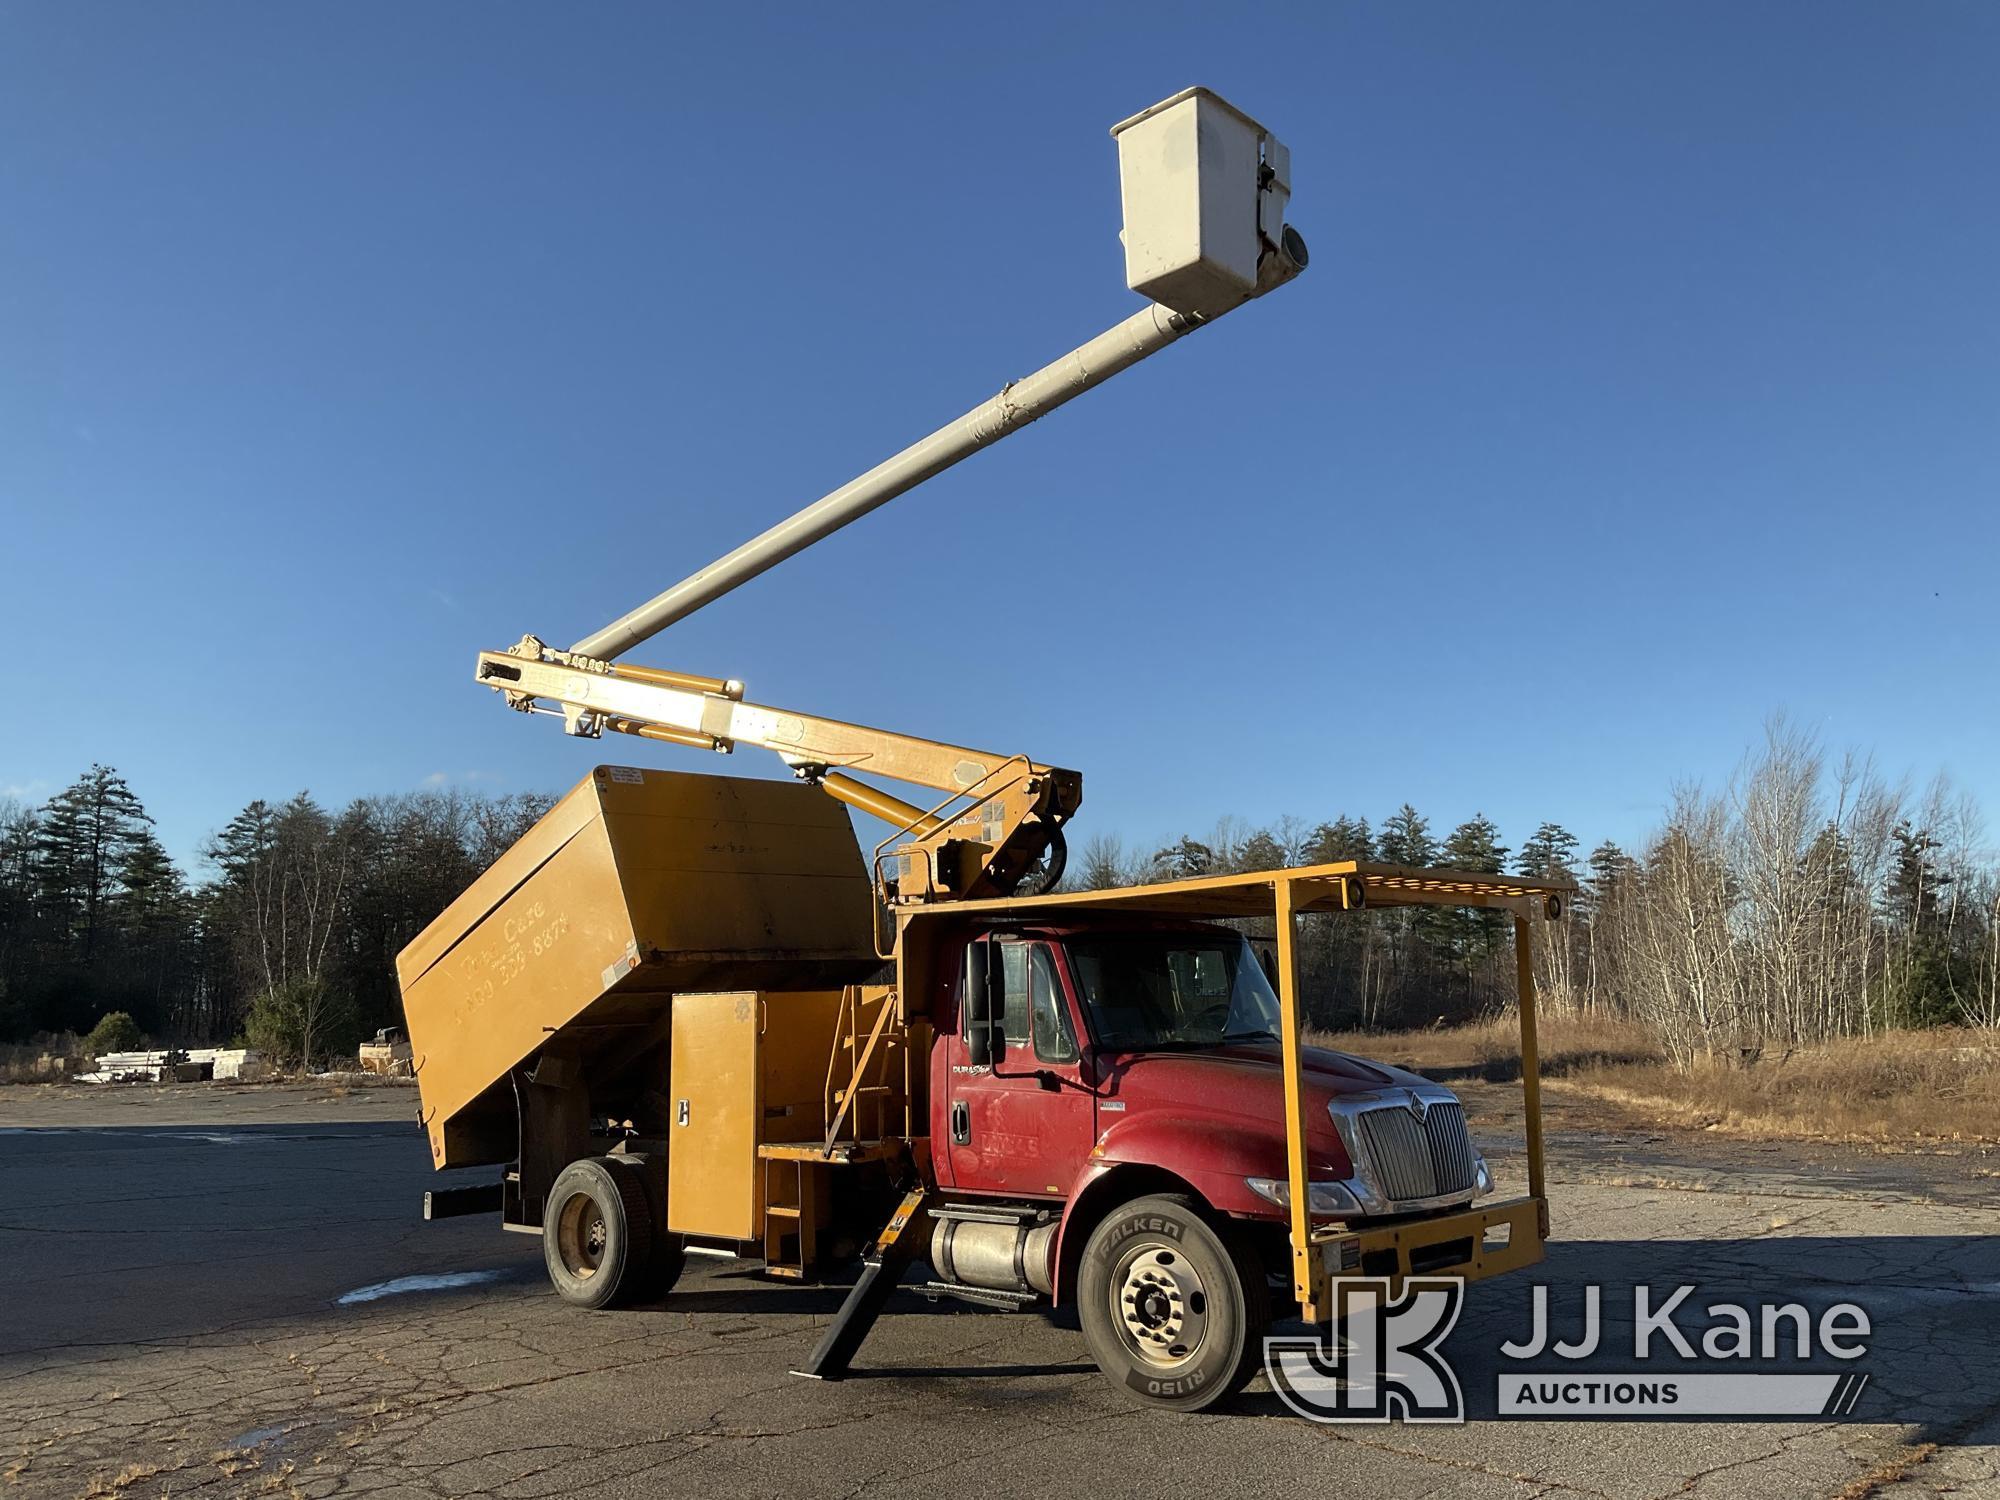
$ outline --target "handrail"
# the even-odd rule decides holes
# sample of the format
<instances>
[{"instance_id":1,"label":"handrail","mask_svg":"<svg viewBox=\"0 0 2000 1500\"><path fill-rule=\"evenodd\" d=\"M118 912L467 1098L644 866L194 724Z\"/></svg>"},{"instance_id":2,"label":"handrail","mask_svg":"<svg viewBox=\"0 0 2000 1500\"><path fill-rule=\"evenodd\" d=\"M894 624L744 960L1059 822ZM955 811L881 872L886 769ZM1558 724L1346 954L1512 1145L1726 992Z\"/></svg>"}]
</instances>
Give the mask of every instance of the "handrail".
<instances>
[{"instance_id":1,"label":"handrail","mask_svg":"<svg viewBox=\"0 0 2000 1500\"><path fill-rule=\"evenodd\" d=\"M873 866L879 888L882 853L890 843L913 836L924 837L915 831L925 824L940 828L955 822L1028 780L1034 769L1034 763L1021 753L1005 760L966 787L950 792L943 800L897 827L875 846ZM981 787L1016 764L1024 769L1014 779L974 798ZM972 798L965 806L947 814L946 809L962 798Z\"/></svg>"}]
</instances>

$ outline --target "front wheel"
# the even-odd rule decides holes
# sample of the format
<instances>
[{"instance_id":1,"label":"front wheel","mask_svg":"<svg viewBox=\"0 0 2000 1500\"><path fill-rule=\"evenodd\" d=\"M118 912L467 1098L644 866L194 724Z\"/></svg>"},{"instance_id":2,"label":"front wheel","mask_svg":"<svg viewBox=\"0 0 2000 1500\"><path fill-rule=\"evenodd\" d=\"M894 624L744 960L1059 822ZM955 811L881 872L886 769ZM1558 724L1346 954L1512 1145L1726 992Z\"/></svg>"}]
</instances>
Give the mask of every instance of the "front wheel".
<instances>
[{"instance_id":1,"label":"front wheel","mask_svg":"<svg viewBox=\"0 0 2000 1500\"><path fill-rule=\"evenodd\" d=\"M1190 1197L1178 1194L1143 1197L1117 1208L1096 1227L1083 1252L1078 1282L1079 1315L1086 1341L1097 1364L1126 1397L1138 1403L1185 1411L1201 1410L1242 1387L1256 1371L1269 1318L1267 1289L1260 1265L1236 1233L1211 1224Z\"/></svg>"}]
</instances>

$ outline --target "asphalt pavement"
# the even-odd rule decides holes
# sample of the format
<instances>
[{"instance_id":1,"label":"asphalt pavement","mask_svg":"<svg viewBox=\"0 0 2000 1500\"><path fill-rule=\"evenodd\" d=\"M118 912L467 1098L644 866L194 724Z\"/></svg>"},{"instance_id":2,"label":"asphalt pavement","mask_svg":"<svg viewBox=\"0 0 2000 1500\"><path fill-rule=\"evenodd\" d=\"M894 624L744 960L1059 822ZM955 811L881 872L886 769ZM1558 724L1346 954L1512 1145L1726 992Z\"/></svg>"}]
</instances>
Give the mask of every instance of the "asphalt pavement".
<instances>
[{"instance_id":1,"label":"asphalt pavement","mask_svg":"<svg viewBox=\"0 0 2000 1500\"><path fill-rule=\"evenodd\" d=\"M1464 1389L1470 1420L1460 1424L1321 1425L1294 1415L1262 1379L1228 1408L1186 1418L1127 1407L1088 1362L1080 1335L1039 1316L991 1312L899 1292L848 1381L825 1385L793 1377L843 1291L772 1283L739 1263L701 1258L658 1306L587 1315L560 1305L542 1279L539 1243L479 1219L424 1224L419 1204L432 1175L406 1090L209 1089L0 1093L0 1494L402 1496L1015 1494L1715 1497L2000 1494L2000 1205L1762 1169L1678 1174L1556 1168L1556 1240L1538 1271L1474 1287L1444 1350ZM1586 1282L1604 1287L1606 1356L1631 1353L1632 1287L1694 1283L1692 1329L1712 1301L1858 1302L1871 1316L1862 1389L1847 1420L1556 1421L1495 1418L1502 1341L1527 1336L1534 1283L1542 1282L1561 1328L1574 1332Z\"/></svg>"}]
</instances>

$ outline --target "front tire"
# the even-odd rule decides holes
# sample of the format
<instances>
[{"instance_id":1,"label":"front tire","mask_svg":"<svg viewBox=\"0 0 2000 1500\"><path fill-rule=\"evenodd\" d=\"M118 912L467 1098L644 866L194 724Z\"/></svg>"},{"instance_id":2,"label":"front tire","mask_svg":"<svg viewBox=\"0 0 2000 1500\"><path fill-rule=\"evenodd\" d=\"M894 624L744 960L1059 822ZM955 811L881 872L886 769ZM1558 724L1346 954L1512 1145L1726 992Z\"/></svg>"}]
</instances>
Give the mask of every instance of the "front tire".
<instances>
[{"instance_id":1,"label":"front tire","mask_svg":"<svg viewBox=\"0 0 2000 1500\"><path fill-rule=\"evenodd\" d=\"M652 1214L639 1173L599 1157L572 1162L557 1178L546 1199L543 1230L545 1264L557 1294L569 1305L594 1310L612 1306L641 1290L654 1253Z\"/></svg>"},{"instance_id":2,"label":"front tire","mask_svg":"<svg viewBox=\"0 0 2000 1500\"><path fill-rule=\"evenodd\" d=\"M1197 1412L1243 1387L1259 1367L1262 1338L1269 1321L1268 1292L1261 1268L1237 1232L1211 1223L1191 1197L1175 1194L1144 1197L1117 1208L1096 1227L1083 1251L1078 1280L1079 1315L1086 1342L1097 1365L1126 1398L1142 1405Z\"/></svg>"}]
</instances>

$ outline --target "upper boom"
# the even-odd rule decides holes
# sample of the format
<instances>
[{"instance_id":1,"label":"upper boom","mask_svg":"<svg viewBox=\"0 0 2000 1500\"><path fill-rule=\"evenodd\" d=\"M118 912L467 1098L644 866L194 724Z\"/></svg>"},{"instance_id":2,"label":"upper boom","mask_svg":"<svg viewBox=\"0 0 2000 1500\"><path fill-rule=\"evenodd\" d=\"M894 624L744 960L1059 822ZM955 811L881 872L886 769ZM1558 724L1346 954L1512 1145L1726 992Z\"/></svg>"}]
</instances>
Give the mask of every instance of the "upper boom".
<instances>
[{"instance_id":1,"label":"upper boom","mask_svg":"<svg viewBox=\"0 0 2000 1500\"><path fill-rule=\"evenodd\" d=\"M481 653L477 676L522 710L558 703L569 733L595 735L606 729L693 747L727 751L739 742L765 746L836 798L890 821L907 841L877 860L877 880L886 897L905 901L1010 895L1028 880L1045 890L1060 876L1064 850L1062 827L1081 802L1081 776L1016 755L1004 756L743 702L740 682L613 664L612 659L765 570L1233 309L1293 279L1306 265L1305 242L1283 220L1290 189L1289 152L1259 124L1206 90L1190 88L1113 127L1119 150L1128 285L1154 300L1148 306L667 590L562 653L530 635L508 651ZM944 791L946 800L926 810L855 780L853 769Z\"/></svg>"},{"instance_id":2,"label":"upper boom","mask_svg":"<svg viewBox=\"0 0 2000 1500\"><path fill-rule=\"evenodd\" d=\"M1282 222L1290 193L1289 151L1256 122L1204 89L1189 89L1113 127L1120 150L1128 284L1156 299L1151 305L1023 379L1011 382L992 398L577 643L573 652L608 661L814 543L1226 313L1294 278L1308 262L1304 239Z\"/></svg>"}]
</instances>

